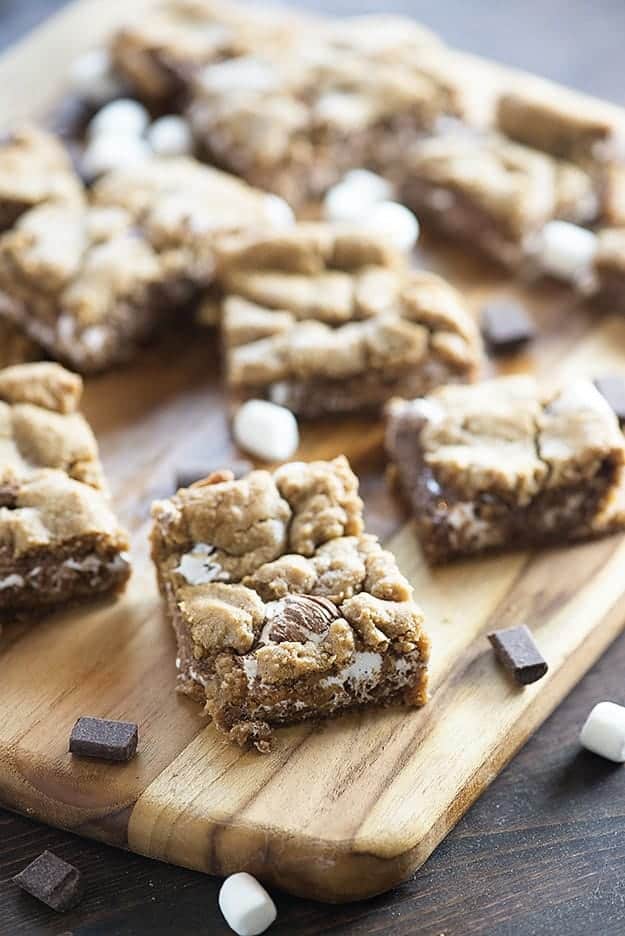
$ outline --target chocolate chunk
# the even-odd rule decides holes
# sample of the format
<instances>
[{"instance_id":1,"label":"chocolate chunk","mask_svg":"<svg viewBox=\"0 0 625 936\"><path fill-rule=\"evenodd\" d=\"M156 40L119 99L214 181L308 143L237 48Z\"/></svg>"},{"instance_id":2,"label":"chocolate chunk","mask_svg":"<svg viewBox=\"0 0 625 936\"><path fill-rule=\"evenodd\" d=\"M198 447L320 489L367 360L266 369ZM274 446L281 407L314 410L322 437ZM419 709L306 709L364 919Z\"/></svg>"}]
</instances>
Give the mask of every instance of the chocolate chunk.
<instances>
[{"instance_id":1,"label":"chocolate chunk","mask_svg":"<svg viewBox=\"0 0 625 936\"><path fill-rule=\"evenodd\" d=\"M594 382L597 389L605 398L615 413L621 425L625 424L625 378L618 375L608 375L597 378Z\"/></svg>"},{"instance_id":2,"label":"chocolate chunk","mask_svg":"<svg viewBox=\"0 0 625 936\"><path fill-rule=\"evenodd\" d=\"M175 482L177 490L188 487L194 483L205 478L219 469L226 469L232 471L236 480L246 475L253 469L253 465L248 461L241 459L228 464L224 465L223 461L215 462L217 461L194 462L182 467L177 470Z\"/></svg>"},{"instance_id":3,"label":"chocolate chunk","mask_svg":"<svg viewBox=\"0 0 625 936\"><path fill-rule=\"evenodd\" d=\"M81 717L75 724L70 737L69 751L74 754L116 761L129 761L136 752L138 740L138 729L137 724L90 717Z\"/></svg>"},{"instance_id":4,"label":"chocolate chunk","mask_svg":"<svg viewBox=\"0 0 625 936\"><path fill-rule=\"evenodd\" d=\"M279 643L286 641L304 642L315 637L322 637L327 631L331 623L340 618L340 612L334 603L325 597L291 594L280 600L273 615L269 621L269 625L265 630L266 638L272 642Z\"/></svg>"},{"instance_id":5,"label":"chocolate chunk","mask_svg":"<svg viewBox=\"0 0 625 936\"><path fill-rule=\"evenodd\" d=\"M519 684L526 685L532 683L544 676L548 669L548 665L535 643L531 633L525 625L490 633L488 637L497 658Z\"/></svg>"},{"instance_id":6,"label":"chocolate chunk","mask_svg":"<svg viewBox=\"0 0 625 936\"><path fill-rule=\"evenodd\" d=\"M484 339L493 353L506 353L515 351L534 338L536 330L534 325L521 305L514 302L501 302L491 303L482 310L482 330Z\"/></svg>"},{"instance_id":7,"label":"chocolate chunk","mask_svg":"<svg viewBox=\"0 0 625 936\"><path fill-rule=\"evenodd\" d=\"M80 871L51 852L46 850L18 874L13 877L13 881L24 890L53 909L62 912L71 908L77 904L83 895L83 887Z\"/></svg>"}]
</instances>

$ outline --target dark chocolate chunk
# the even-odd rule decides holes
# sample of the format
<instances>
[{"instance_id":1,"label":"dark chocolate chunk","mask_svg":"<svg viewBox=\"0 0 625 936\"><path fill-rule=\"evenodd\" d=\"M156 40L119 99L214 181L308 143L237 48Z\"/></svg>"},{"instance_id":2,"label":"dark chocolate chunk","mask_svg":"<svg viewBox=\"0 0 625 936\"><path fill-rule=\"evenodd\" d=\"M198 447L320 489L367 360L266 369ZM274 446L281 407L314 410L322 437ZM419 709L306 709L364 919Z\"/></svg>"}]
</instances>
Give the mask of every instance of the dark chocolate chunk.
<instances>
[{"instance_id":1,"label":"dark chocolate chunk","mask_svg":"<svg viewBox=\"0 0 625 936\"><path fill-rule=\"evenodd\" d=\"M70 737L69 751L74 754L116 761L129 761L136 752L138 740L138 729L137 724L91 717L81 717L75 724Z\"/></svg>"},{"instance_id":2,"label":"dark chocolate chunk","mask_svg":"<svg viewBox=\"0 0 625 936\"><path fill-rule=\"evenodd\" d=\"M84 893L80 871L51 852L46 850L23 870L13 877L13 881L24 890L53 909L60 912L70 909L78 903Z\"/></svg>"},{"instance_id":3,"label":"dark chocolate chunk","mask_svg":"<svg viewBox=\"0 0 625 936\"><path fill-rule=\"evenodd\" d=\"M488 634L488 638L494 650L496 657L511 674L518 683L525 685L535 682L547 673L548 665L535 643L531 633L525 625L508 629L500 630Z\"/></svg>"},{"instance_id":4,"label":"dark chocolate chunk","mask_svg":"<svg viewBox=\"0 0 625 936\"><path fill-rule=\"evenodd\" d=\"M201 462L196 462L183 466L177 470L175 479L176 489L185 488L198 481L203 479L218 470L222 469L232 471L236 480L249 473L254 466L248 461L242 459L224 465L223 461L210 463L209 461Z\"/></svg>"},{"instance_id":5,"label":"dark chocolate chunk","mask_svg":"<svg viewBox=\"0 0 625 936\"><path fill-rule=\"evenodd\" d=\"M499 301L486 306L482 311L482 330L485 341L493 353L506 353L515 351L534 338L536 331L535 327L522 306L515 302Z\"/></svg>"},{"instance_id":6,"label":"dark chocolate chunk","mask_svg":"<svg viewBox=\"0 0 625 936\"><path fill-rule=\"evenodd\" d=\"M594 382L596 387L607 401L615 413L621 425L625 424L625 378L618 375L607 375L597 378Z\"/></svg>"}]
</instances>

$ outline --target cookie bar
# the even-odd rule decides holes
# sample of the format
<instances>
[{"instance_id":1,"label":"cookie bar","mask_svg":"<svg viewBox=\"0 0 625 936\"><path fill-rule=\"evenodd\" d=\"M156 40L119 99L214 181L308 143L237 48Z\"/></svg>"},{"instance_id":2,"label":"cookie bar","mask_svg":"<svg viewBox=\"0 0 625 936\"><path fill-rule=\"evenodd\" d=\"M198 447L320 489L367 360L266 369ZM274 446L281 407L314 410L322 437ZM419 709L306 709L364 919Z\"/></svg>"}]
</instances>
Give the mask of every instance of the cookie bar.
<instances>
[{"instance_id":1,"label":"cookie bar","mask_svg":"<svg viewBox=\"0 0 625 936\"><path fill-rule=\"evenodd\" d=\"M239 181L188 159L153 161L139 169L109 173L95 189L92 203L43 205L23 215L12 230L0 237L0 288L11 301L0 307L0 315L12 320L29 336L41 344L50 355L85 373L102 370L131 357L139 344L149 338L163 321L180 312L214 279L214 242L220 232L235 231L246 224L267 224L268 196L254 191Z\"/></svg>"},{"instance_id":2,"label":"cookie bar","mask_svg":"<svg viewBox=\"0 0 625 936\"><path fill-rule=\"evenodd\" d=\"M122 591L129 576L128 542L111 509L94 436L78 409L82 390L81 379L54 363L17 365L0 371L0 618L22 613L46 611L72 603Z\"/></svg>"},{"instance_id":3,"label":"cookie bar","mask_svg":"<svg viewBox=\"0 0 625 936\"><path fill-rule=\"evenodd\" d=\"M69 155L64 148L51 134L28 125L16 129L0 138L0 231L10 228L21 215L31 208L47 202L80 201L82 197L82 185L73 170Z\"/></svg>"},{"instance_id":4,"label":"cookie bar","mask_svg":"<svg viewBox=\"0 0 625 936\"><path fill-rule=\"evenodd\" d=\"M403 261L379 238L337 225L301 224L282 234L258 236L244 235L221 243L219 282L226 295L223 306L223 339L226 351L226 377L236 397L266 397L307 418L332 413L375 410L394 394L417 395L443 383L473 379L480 361L480 341L474 322L454 289L433 273L406 270Z\"/></svg>"},{"instance_id":5,"label":"cookie bar","mask_svg":"<svg viewBox=\"0 0 625 936\"><path fill-rule=\"evenodd\" d=\"M622 112L613 105L541 79L528 77L503 93L497 102L496 123L501 132L525 145L549 153L554 157L588 166L613 162L622 162L625 158L625 122Z\"/></svg>"},{"instance_id":6,"label":"cookie bar","mask_svg":"<svg viewBox=\"0 0 625 936\"><path fill-rule=\"evenodd\" d=\"M376 704L422 705L427 697L428 640L422 629L423 616L412 597L412 588L398 570L394 557L380 546L376 537L363 533L362 509L357 480L343 455L330 462L289 463L272 472L256 470L237 482L230 472L218 472L153 506L152 547L159 583L178 642L179 688L205 704L216 728L241 745L252 743L262 752L269 750L274 726L336 714L342 710Z\"/></svg>"},{"instance_id":7,"label":"cookie bar","mask_svg":"<svg viewBox=\"0 0 625 936\"><path fill-rule=\"evenodd\" d=\"M214 276L215 242L221 235L249 229L279 227L291 224L289 207L274 196L253 188L233 176L202 164L191 157L152 159L142 165L107 173L94 187L92 197L95 206L125 210L159 254L168 254L167 265L185 272L202 287Z\"/></svg>"},{"instance_id":8,"label":"cookie bar","mask_svg":"<svg viewBox=\"0 0 625 936\"><path fill-rule=\"evenodd\" d=\"M282 56L273 58L260 54L243 56L204 68L197 77L188 114L197 140L210 161L245 178L248 182L281 195L292 204L318 198L350 168L367 167L391 177L399 173L407 146L432 130L441 118L462 112L461 84L444 75L442 67L419 67L397 62L376 61L354 52L337 53L330 44L312 37Z\"/></svg>"},{"instance_id":9,"label":"cookie bar","mask_svg":"<svg viewBox=\"0 0 625 936\"><path fill-rule=\"evenodd\" d=\"M283 49L292 39L294 31L301 28L305 16L290 13L285 9L264 11L261 7L222 3L215 0L166 0L147 16L124 26L113 35L111 42L111 56L116 70L139 98L156 108L174 110L179 109L185 101L194 75L204 66L248 53L256 48L267 51Z\"/></svg>"},{"instance_id":10,"label":"cookie bar","mask_svg":"<svg viewBox=\"0 0 625 936\"><path fill-rule=\"evenodd\" d=\"M625 458L625 442L612 409L590 381L579 379L555 393L542 392L533 377L515 376L488 381L471 387L444 387L424 398L411 401L393 400L388 406L387 445L400 485L414 512L417 531L428 560L438 562L495 548L519 548L596 537L625 527L625 515L622 504Z\"/></svg>"},{"instance_id":11,"label":"cookie bar","mask_svg":"<svg viewBox=\"0 0 625 936\"><path fill-rule=\"evenodd\" d=\"M426 218L447 234L471 244L485 254L509 267L519 266L544 227L551 219L562 219L582 224L594 221L600 213L599 197L593 179L580 168L494 135L482 136L452 133L422 141L411 149L407 158L401 199L421 217Z\"/></svg>"}]
</instances>

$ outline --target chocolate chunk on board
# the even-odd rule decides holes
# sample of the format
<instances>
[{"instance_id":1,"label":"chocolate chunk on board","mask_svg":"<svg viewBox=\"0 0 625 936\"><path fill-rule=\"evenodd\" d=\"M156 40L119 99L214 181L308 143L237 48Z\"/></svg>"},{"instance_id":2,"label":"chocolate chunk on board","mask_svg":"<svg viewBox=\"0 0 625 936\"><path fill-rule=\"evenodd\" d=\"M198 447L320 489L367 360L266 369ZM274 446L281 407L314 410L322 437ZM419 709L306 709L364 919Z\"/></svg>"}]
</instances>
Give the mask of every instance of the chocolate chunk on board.
<instances>
[{"instance_id":1,"label":"chocolate chunk on board","mask_svg":"<svg viewBox=\"0 0 625 936\"><path fill-rule=\"evenodd\" d=\"M625 422L625 378L618 375L606 375L595 379L594 383L597 389L607 401L617 417L622 427Z\"/></svg>"},{"instance_id":2,"label":"chocolate chunk on board","mask_svg":"<svg viewBox=\"0 0 625 936\"><path fill-rule=\"evenodd\" d=\"M526 685L536 681L545 675L548 669L548 665L539 650L527 626L519 626L513 628L491 632L488 637L497 658L519 684Z\"/></svg>"},{"instance_id":3,"label":"chocolate chunk on board","mask_svg":"<svg viewBox=\"0 0 625 936\"><path fill-rule=\"evenodd\" d=\"M481 322L483 337L489 348L494 353L509 353L517 350L533 339L536 333L535 327L522 306L515 302L500 301L489 304L483 308Z\"/></svg>"},{"instance_id":4,"label":"chocolate chunk on board","mask_svg":"<svg viewBox=\"0 0 625 936\"><path fill-rule=\"evenodd\" d=\"M91 717L82 717L77 720L71 733L69 745L69 752L78 755L116 761L128 761L135 755L138 741L138 726L134 723L123 722Z\"/></svg>"},{"instance_id":5,"label":"chocolate chunk on board","mask_svg":"<svg viewBox=\"0 0 625 936\"><path fill-rule=\"evenodd\" d=\"M13 877L13 881L24 890L56 911L62 912L72 908L80 901L84 890L80 871L51 852L46 850L18 874Z\"/></svg>"}]
</instances>

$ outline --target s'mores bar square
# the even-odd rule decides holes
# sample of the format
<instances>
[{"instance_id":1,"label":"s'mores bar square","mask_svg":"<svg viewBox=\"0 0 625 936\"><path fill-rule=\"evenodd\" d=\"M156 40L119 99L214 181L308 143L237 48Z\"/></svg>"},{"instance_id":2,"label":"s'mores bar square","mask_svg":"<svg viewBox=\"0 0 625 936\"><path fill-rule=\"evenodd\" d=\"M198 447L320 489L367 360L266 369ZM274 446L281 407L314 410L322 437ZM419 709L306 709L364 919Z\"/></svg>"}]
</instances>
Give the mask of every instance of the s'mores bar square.
<instances>
[{"instance_id":1,"label":"s'mores bar square","mask_svg":"<svg viewBox=\"0 0 625 936\"><path fill-rule=\"evenodd\" d=\"M554 219L568 220L577 224L586 224L596 220L600 212L600 196L590 175L578 167L512 142L494 134L484 136L450 133L416 143L407 155L401 199L418 214L449 235L470 244L496 261L513 268L520 266L528 255L532 254L546 224Z\"/></svg>"},{"instance_id":2,"label":"s'mores bar square","mask_svg":"<svg viewBox=\"0 0 625 936\"><path fill-rule=\"evenodd\" d=\"M275 200L235 179L188 159L156 160L139 168L110 173L96 187L91 200L68 204L45 204L24 214L12 229L0 237L0 289L4 294L0 315L9 318L51 355L83 373L98 372L128 358L165 321L182 312L213 279L215 271L215 241L221 233L236 231L247 225L270 225Z\"/></svg>"},{"instance_id":3,"label":"s'mores bar square","mask_svg":"<svg viewBox=\"0 0 625 936\"><path fill-rule=\"evenodd\" d=\"M291 42L295 32L310 24L302 12L292 14L285 8L273 9L260 6L220 2L216 0L163 0L150 13L124 25L113 34L110 45L111 56L117 72L140 99L157 108L176 109L184 103L195 75L203 67L261 49L267 54L281 52Z\"/></svg>"},{"instance_id":4,"label":"s'mores bar square","mask_svg":"<svg viewBox=\"0 0 625 936\"><path fill-rule=\"evenodd\" d=\"M556 392L542 391L532 376L504 377L469 387L443 387L423 399L392 401L388 406L387 445L400 487L413 509L417 530L426 558L435 563L496 548L523 548L596 537L624 528L623 491L625 464L625 442L613 410L591 382L580 378Z\"/></svg>"},{"instance_id":5,"label":"s'mores bar square","mask_svg":"<svg viewBox=\"0 0 625 936\"><path fill-rule=\"evenodd\" d=\"M625 119L621 110L610 103L596 99L546 80L527 76L503 92L498 100L496 112L496 125L501 132L525 145L548 153L555 157L591 167L596 167L625 160Z\"/></svg>"},{"instance_id":6,"label":"s'mores bar square","mask_svg":"<svg viewBox=\"0 0 625 936\"><path fill-rule=\"evenodd\" d=\"M280 235L245 235L222 242L219 265L219 282L226 296L223 305L223 338L226 350L226 378L236 397L265 397L303 416L375 410L394 394L413 395L424 393L439 384L473 379L480 360L480 340L475 326L458 293L440 278L424 271L407 271L404 259L390 249L382 238L340 226L312 223L299 225Z\"/></svg>"},{"instance_id":7,"label":"s'mores bar square","mask_svg":"<svg viewBox=\"0 0 625 936\"><path fill-rule=\"evenodd\" d=\"M188 112L197 142L210 161L245 178L250 183L281 195L294 205L317 199L349 170L363 166L393 178L403 164L406 148L426 133L430 133L442 117L457 116L463 111L460 85L451 77L447 81L441 69L415 67L399 61L374 60L355 51L336 52L331 42L314 33L298 45L291 45L278 57L260 53L233 58L204 68L197 76Z\"/></svg>"},{"instance_id":8,"label":"s'mores bar square","mask_svg":"<svg viewBox=\"0 0 625 936\"><path fill-rule=\"evenodd\" d=\"M289 463L272 472L258 470L237 481L231 472L219 472L153 505L152 550L160 587L178 642L179 689L203 702L217 729L242 746L252 742L262 752L270 749L273 729L278 725L334 715L342 710L376 704L401 703L418 707L426 702L429 641L423 630L423 616L392 555L381 547L376 537L363 532L362 507L356 479L343 455L329 462Z\"/></svg>"},{"instance_id":9,"label":"s'mores bar square","mask_svg":"<svg viewBox=\"0 0 625 936\"><path fill-rule=\"evenodd\" d=\"M0 138L0 231L10 228L23 213L36 206L49 202L81 201L84 188L74 170L68 153L60 142L52 135L28 124L13 130Z\"/></svg>"},{"instance_id":10,"label":"s'mores bar square","mask_svg":"<svg viewBox=\"0 0 625 936\"><path fill-rule=\"evenodd\" d=\"M129 544L112 511L93 433L78 409L83 386L79 377L52 363L18 365L0 370L0 619L19 614L42 612L123 590L130 571L126 552Z\"/></svg>"}]
</instances>

